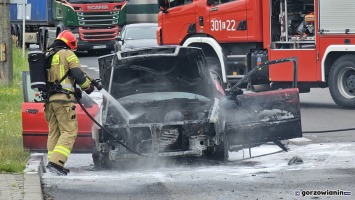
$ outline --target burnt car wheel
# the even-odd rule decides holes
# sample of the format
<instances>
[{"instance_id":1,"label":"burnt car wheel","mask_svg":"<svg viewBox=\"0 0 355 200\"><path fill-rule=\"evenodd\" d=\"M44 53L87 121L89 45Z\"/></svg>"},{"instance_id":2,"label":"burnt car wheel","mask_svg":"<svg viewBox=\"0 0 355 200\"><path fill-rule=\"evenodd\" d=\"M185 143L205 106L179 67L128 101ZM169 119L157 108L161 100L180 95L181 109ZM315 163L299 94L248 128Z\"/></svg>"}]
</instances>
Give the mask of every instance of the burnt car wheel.
<instances>
[{"instance_id":1,"label":"burnt car wheel","mask_svg":"<svg viewBox=\"0 0 355 200\"><path fill-rule=\"evenodd\" d=\"M229 148L229 144L227 139L223 139L225 140L223 141L218 145L214 156L216 160L224 161L228 161L229 155L229 151L228 153Z\"/></svg>"},{"instance_id":2,"label":"burnt car wheel","mask_svg":"<svg viewBox=\"0 0 355 200\"><path fill-rule=\"evenodd\" d=\"M219 145L215 146L213 149L209 149L206 153L207 158L215 160L224 161L228 161L229 155L229 144L226 136L224 136L223 138L223 142L222 140ZM226 135L225 133L224 135Z\"/></svg>"},{"instance_id":3,"label":"burnt car wheel","mask_svg":"<svg viewBox=\"0 0 355 200\"><path fill-rule=\"evenodd\" d=\"M104 154L100 152L94 146L94 152L93 150L92 156L95 168L95 169L100 170L107 169L111 169L112 167L111 161L109 159L108 154Z\"/></svg>"}]
</instances>

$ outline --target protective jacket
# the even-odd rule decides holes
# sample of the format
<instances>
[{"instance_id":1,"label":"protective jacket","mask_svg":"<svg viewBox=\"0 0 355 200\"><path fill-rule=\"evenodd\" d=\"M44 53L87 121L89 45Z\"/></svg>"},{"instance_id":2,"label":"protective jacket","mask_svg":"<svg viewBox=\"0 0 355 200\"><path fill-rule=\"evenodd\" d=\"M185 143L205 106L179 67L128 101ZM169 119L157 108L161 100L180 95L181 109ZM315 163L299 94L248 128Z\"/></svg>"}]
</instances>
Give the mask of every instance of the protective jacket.
<instances>
[{"instance_id":1,"label":"protective jacket","mask_svg":"<svg viewBox=\"0 0 355 200\"><path fill-rule=\"evenodd\" d=\"M74 81L84 90L90 89L90 81L82 70L78 57L70 50L66 48L61 48L52 56L49 69L47 69L48 83L50 87L49 92L49 98L44 110L46 120L48 124L49 130L47 145L48 153L48 166L56 166L65 171L64 166L72 150L78 131L78 125L76 115L76 107L74 103Z\"/></svg>"},{"instance_id":2,"label":"protective jacket","mask_svg":"<svg viewBox=\"0 0 355 200\"><path fill-rule=\"evenodd\" d=\"M74 80L79 85L81 89L85 90L90 87L90 80L86 76L82 69L78 58L75 53L70 50L66 49L62 49L53 55L51 63L51 67L47 70L48 82L52 90L56 85L60 84L61 88L71 93L75 92L74 87ZM64 101L74 101L74 95L72 94L69 95L58 91L55 91L50 94L49 101L59 100ZM68 73L67 77L62 80L62 79Z\"/></svg>"}]
</instances>

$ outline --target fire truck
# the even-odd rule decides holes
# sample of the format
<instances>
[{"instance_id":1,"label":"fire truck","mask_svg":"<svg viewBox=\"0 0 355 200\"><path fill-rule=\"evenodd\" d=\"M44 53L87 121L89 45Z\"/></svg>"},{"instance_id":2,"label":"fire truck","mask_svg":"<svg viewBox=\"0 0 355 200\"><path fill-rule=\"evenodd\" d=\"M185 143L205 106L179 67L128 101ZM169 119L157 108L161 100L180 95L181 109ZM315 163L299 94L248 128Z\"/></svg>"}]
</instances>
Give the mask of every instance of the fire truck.
<instances>
[{"instance_id":1,"label":"fire truck","mask_svg":"<svg viewBox=\"0 0 355 200\"><path fill-rule=\"evenodd\" d=\"M172 45L193 46L202 48L209 59L209 68L219 73L224 86L227 90L233 83L237 82L248 72L261 62L290 57L298 57L298 85L300 92L309 92L311 88L324 88L329 87L330 93L335 103L342 107L355 108L355 11L355 1L351 0L336 1L332 0L187 0L173 0L168 1L158 0L159 7L161 11L158 16L157 38L160 45ZM252 89L254 85L263 84L276 88L290 87L292 78L292 67L290 63L283 63L261 70L249 80L245 86Z\"/></svg>"}]
</instances>

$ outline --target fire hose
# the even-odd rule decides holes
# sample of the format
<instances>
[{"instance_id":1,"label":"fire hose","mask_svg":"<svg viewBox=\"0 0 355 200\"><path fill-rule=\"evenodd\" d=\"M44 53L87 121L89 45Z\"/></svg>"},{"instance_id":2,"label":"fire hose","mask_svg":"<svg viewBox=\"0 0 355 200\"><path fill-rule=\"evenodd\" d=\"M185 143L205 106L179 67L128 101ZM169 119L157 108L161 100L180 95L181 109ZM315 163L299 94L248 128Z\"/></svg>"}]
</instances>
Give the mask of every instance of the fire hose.
<instances>
[{"instance_id":1,"label":"fire hose","mask_svg":"<svg viewBox=\"0 0 355 200\"><path fill-rule=\"evenodd\" d=\"M322 133L337 132L350 131L355 130L355 128L348 128L344 129L337 129L329 130L313 131L304 131L301 133L309 133L307 134L312 133Z\"/></svg>"}]
</instances>

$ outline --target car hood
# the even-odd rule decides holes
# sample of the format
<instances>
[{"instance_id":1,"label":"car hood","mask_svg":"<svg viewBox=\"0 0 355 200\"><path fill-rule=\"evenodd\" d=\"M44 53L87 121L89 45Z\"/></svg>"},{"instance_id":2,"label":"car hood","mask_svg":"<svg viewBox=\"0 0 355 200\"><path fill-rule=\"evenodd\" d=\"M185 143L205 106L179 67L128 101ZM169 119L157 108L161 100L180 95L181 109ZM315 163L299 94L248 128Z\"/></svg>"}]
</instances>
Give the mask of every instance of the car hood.
<instances>
[{"instance_id":1,"label":"car hood","mask_svg":"<svg viewBox=\"0 0 355 200\"><path fill-rule=\"evenodd\" d=\"M151 47L151 48L128 51L124 51L111 55L111 62L108 56L99 58L100 70L100 77L102 81L104 89L130 113L137 116L145 115L144 119L139 122L146 123L157 123L173 121L196 120L200 120L207 119L209 112L215 101L217 93L213 80L206 66L206 62L202 50L197 48L175 47ZM109 105L108 110L109 119L113 123L119 121L116 114L114 105Z\"/></svg>"},{"instance_id":2,"label":"car hood","mask_svg":"<svg viewBox=\"0 0 355 200\"><path fill-rule=\"evenodd\" d=\"M140 39L138 40L125 40L123 45L122 46L122 50L134 49L144 47L149 47L158 46L157 40L155 39Z\"/></svg>"},{"instance_id":3,"label":"car hood","mask_svg":"<svg viewBox=\"0 0 355 200\"><path fill-rule=\"evenodd\" d=\"M99 58L100 74L103 86L116 100L127 96L145 93L160 92L181 92L199 95L210 99L214 99L215 93L215 86L206 64L205 58L201 49L196 48L176 47L153 47L136 50L119 52L111 55Z\"/></svg>"}]
</instances>

